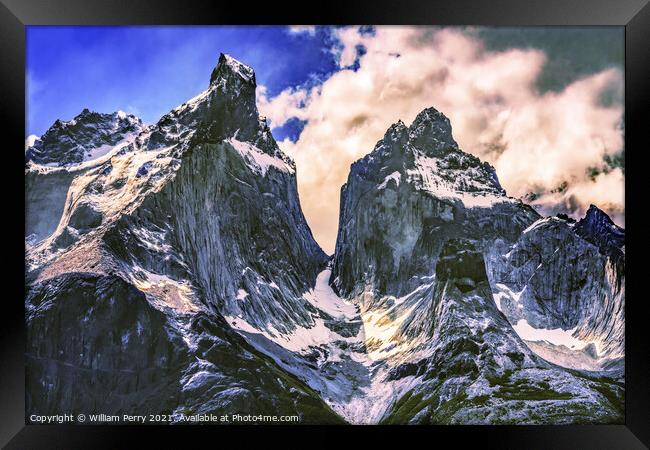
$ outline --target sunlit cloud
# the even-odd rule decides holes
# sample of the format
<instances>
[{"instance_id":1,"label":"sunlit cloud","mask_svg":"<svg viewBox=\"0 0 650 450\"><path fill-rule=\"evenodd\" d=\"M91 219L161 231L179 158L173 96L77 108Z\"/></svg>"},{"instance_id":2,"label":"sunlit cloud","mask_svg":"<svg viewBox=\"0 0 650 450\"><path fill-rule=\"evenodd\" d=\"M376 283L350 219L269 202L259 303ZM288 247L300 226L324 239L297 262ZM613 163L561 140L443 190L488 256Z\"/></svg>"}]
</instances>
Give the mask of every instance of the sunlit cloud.
<instances>
[{"instance_id":1,"label":"sunlit cloud","mask_svg":"<svg viewBox=\"0 0 650 450\"><path fill-rule=\"evenodd\" d=\"M273 127L280 127L293 117L305 121L305 128L296 142L286 139L278 144L296 161L301 204L316 238L326 251L333 252L338 222L340 186L346 181L351 163L369 152L391 124L401 119L408 125L422 109L432 105L450 118L454 136L461 148L493 164L508 195L519 197L534 192L537 196L535 203L544 213L567 212L580 216L591 202L612 214L620 223L623 219L623 173L618 169L590 177L589 168L603 168L605 155L614 155L623 148L623 134L621 129L623 78L619 69L605 70L574 82L559 92L540 93L534 84L546 60L544 52L532 49L513 49L497 52L488 52L479 40L457 29L436 29L420 27L377 27L374 33L364 33L357 27L346 27L333 31L337 44L332 50L341 69L315 87L288 89L269 99L263 86L258 92L260 112L267 116ZM611 98L609 102L600 101L605 91Z\"/></svg>"}]
</instances>

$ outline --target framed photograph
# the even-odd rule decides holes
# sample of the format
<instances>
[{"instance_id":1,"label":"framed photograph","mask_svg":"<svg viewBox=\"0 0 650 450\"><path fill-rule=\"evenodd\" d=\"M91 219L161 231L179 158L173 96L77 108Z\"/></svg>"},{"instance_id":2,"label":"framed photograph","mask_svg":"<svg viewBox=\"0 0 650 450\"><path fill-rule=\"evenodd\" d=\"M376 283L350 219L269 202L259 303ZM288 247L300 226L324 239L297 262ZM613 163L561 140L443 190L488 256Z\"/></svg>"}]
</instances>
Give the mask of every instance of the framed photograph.
<instances>
[{"instance_id":1,"label":"framed photograph","mask_svg":"<svg viewBox=\"0 0 650 450\"><path fill-rule=\"evenodd\" d=\"M17 211L8 218L7 285L12 287L5 301L2 444L9 449L123 447L126 439L159 439L172 449L186 444L188 437L246 439L259 432L284 439L299 431L303 440L353 433L380 439L397 434L491 448L649 448L648 347L642 268L645 124L649 91L650 8L644 0L617 2L381 2L340 6L298 16L303 7L198 4L60 0L48 4L2 0L3 112L8 163L5 188Z\"/></svg>"}]
</instances>

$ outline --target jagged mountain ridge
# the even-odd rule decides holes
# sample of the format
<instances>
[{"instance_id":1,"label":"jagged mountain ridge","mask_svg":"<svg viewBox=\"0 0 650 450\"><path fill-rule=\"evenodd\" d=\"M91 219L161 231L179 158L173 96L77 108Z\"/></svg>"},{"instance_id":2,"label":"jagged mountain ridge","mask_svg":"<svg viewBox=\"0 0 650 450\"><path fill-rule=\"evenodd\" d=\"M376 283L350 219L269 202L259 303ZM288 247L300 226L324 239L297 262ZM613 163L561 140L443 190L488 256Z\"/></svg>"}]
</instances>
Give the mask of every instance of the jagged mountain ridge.
<instances>
[{"instance_id":1,"label":"jagged mountain ridge","mask_svg":"<svg viewBox=\"0 0 650 450\"><path fill-rule=\"evenodd\" d=\"M242 315L267 326L265 318L290 318L310 324L311 315L291 307L296 292L301 292L325 263L325 256L316 244L299 209L293 164L277 147L266 124L258 116L254 101L255 83L242 64L222 54L206 91L168 114L135 137L129 145L114 148L88 170L72 180L61 219L53 233L27 250L27 306L31 365L28 388L34 392L27 410L43 413L68 406L78 412L105 412L112 391L123 392L120 403L110 408L115 411L130 410L144 404L150 412L209 413L257 413L299 415L304 422L338 422L342 421L308 386L242 340L225 321L224 314ZM141 315L157 317L147 321L154 329L145 331ZM157 367L166 375L161 378L144 374ZM156 406L154 395L170 396ZM246 303L236 297L247 288ZM123 321L109 321L106 317L128 317ZM285 328L296 327L290 320L282 321ZM108 333L98 337L95 327ZM135 379L120 374L133 372Z\"/></svg>"},{"instance_id":2,"label":"jagged mountain ridge","mask_svg":"<svg viewBox=\"0 0 650 450\"><path fill-rule=\"evenodd\" d=\"M510 421L533 424L558 419L558 411L564 411L568 422L584 420L569 411L587 411L607 422L619 416L621 403L616 373L606 386L586 386L573 374L553 365L592 370L603 369L619 357L623 347L624 295L616 288L623 273L610 270L610 261L572 227L551 236L531 232L547 221L521 201L508 197L500 185L493 168L459 149L453 138L448 118L430 107L419 114L409 128L400 122L392 125L370 154L354 163L341 195L341 215L331 284L341 296L360 306L367 348L374 356L376 371L393 390L390 396L372 399L384 403L384 410L360 420L419 423L506 423ZM458 296L450 295L438 266L445 259L449 244L459 239L475 251L459 252L460 266L479 267L471 273L457 277ZM554 345L542 352L537 336L544 335L547 328L593 346L596 341L599 355L585 355L585 367L575 367L578 358L557 355L561 348L577 356L578 350ZM533 248L552 248L557 258L552 262L533 258L527 266L524 261L535 253L521 251L518 260L513 249L522 247L521 241L528 239ZM619 399L603 410L589 392L595 388L617 393ZM565 282L585 272L591 277L582 291ZM524 391L523 398L497 393L513 389L513 376ZM477 397L485 405L487 396L496 395L486 403L499 414L488 414L476 405ZM537 416L533 409L544 406L548 402L548 417ZM525 328L518 319L532 317L532 327ZM543 291L559 294L559 300L538 295ZM572 266L574 260L584 261L583 266ZM409 405L409 414L404 411L402 401ZM552 380L564 380L561 388ZM522 292L530 294L515 302ZM453 400L454 408L443 405ZM480 288L487 285L491 293Z\"/></svg>"},{"instance_id":3,"label":"jagged mountain ridge","mask_svg":"<svg viewBox=\"0 0 650 450\"><path fill-rule=\"evenodd\" d=\"M620 420L623 390L617 373L610 373L601 381L554 366L537 355L535 343L522 340L515 328L517 315L508 315L497 274L509 273L502 258L540 218L532 208L506 196L491 166L460 150L453 139L449 119L431 107L423 111L409 128L398 121L369 155L352 165L349 182L342 189L341 226L331 267L310 233L299 206L293 162L281 152L255 106L255 74L250 68L222 54L210 78L208 90L175 109L126 143L112 148L103 157L80 164L82 171L69 167L53 169L72 175L61 219L53 231L28 249L28 297L33 387L47 379L54 386L38 393L49 400L34 407L55 408L63 392L68 394L78 370L62 375L46 360L81 369L144 371L147 365L161 365L168 377L147 383L108 381L106 386L123 391L132 404L145 402L155 409L155 392L165 389L176 412L226 411L230 408L293 411L312 422L340 420L329 408L353 423L506 423L542 423ZM105 344L95 339L84 326L70 329L75 339L97 343L80 354L102 353L99 347L127 346L129 356L149 361L143 366L129 367L129 358L119 359L109 351L105 360L67 360L54 354L58 346L39 344L46 334L73 356L78 348L67 347L58 324L91 322L95 328L103 316L92 305L93 295L118 305L111 315L156 315L155 327L167 330L162 344L146 333L132 352L128 347L130 336L142 336L141 324L128 320ZM575 332L585 339L597 339L617 328L601 316L617 305L622 312L621 295ZM78 311L61 310L74 286L90 286ZM145 354L162 346L179 355L172 370L161 355L149 360ZM26 172L37 177L52 170L31 162ZM522 400L510 394L519 386L531 398ZM240 375L234 368L246 367L250 376ZM526 306L526 316L535 316L534 308ZM92 401L106 401L101 391ZM277 382L263 372L279 374ZM546 416L534 415L539 407ZM138 299L124 303L121 297Z\"/></svg>"},{"instance_id":4,"label":"jagged mountain ridge","mask_svg":"<svg viewBox=\"0 0 650 450\"><path fill-rule=\"evenodd\" d=\"M77 164L100 156L111 148L131 135L140 133L144 127L141 120L133 115L120 111L110 114L103 114L84 109L81 113L69 121L58 120L39 138L26 150L26 160L45 165L63 166Z\"/></svg>"}]
</instances>

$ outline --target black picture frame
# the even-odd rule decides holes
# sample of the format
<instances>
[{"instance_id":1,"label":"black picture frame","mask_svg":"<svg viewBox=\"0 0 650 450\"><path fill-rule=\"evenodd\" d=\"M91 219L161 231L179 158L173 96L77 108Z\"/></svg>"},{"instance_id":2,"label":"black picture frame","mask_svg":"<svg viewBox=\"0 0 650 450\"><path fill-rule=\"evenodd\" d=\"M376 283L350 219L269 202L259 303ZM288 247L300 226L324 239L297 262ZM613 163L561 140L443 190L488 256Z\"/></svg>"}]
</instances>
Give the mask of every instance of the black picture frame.
<instances>
[{"instance_id":1,"label":"black picture frame","mask_svg":"<svg viewBox=\"0 0 650 450\"><path fill-rule=\"evenodd\" d=\"M296 442L335 441L334 433L343 430L346 438L353 434L362 434L385 443L389 434L402 433L426 443L454 442L456 447L468 444L489 448L592 449L638 449L650 446L650 341L647 337L647 299L642 295L644 286L644 207L645 155L649 151L645 118L650 104L650 7L647 0L585 0L401 1L384 0L313 4L306 2L281 5L246 2L208 3L195 0L172 1L80 0L0 0L0 63L1 83L0 110L5 164L2 179L5 204L11 204L13 212L5 214L3 287L7 287L1 311L0 445L8 449L43 448L130 448L136 445L134 439L151 444L157 439L169 446L187 445L189 436L224 445L224 434L240 436L243 442L263 431L281 442L285 439ZM24 183L23 158L25 119L25 26L36 25L253 24L402 24L511 26L625 26L625 78L626 214L627 258L626 288L630 300L626 306L626 400L625 425L505 426L356 427L300 427L302 439L296 439L294 427L242 427L42 425L25 425L24 320L24 251ZM314 435L306 441L304 433Z\"/></svg>"}]
</instances>

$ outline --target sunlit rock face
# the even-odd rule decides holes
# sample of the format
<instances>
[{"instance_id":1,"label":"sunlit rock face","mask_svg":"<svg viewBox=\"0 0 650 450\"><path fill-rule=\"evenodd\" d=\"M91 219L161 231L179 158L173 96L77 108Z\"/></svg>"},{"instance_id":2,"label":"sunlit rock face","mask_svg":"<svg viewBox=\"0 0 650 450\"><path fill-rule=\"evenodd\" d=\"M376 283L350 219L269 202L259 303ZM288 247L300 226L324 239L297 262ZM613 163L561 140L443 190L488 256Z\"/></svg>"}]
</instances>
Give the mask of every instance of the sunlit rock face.
<instances>
[{"instance_id":1,"label":"sunlit rock face","mask_svg":"<svg viewBox=\"0 0 650 450\"><path fill-rule=\"evenodd\" d=\"M26 282L28 411L41 414L68 412L298 415L302 423L622 423L623 417L624 232L595 206L577 223L565 217L543 218L528 205L507 196L491 166L457 148L448 118L431 107L421 112L412 124L394 123L370 154L353 164L341 197L341 216L335 255L328 259L314 240L300 208L294 163L278 147L255 102L255 75L252 69L226 55L221 55L206 90L148 126L121 113L103 115L86 111L65 126L57 124L27 152Z\"/></svg>"}]
</instances>

